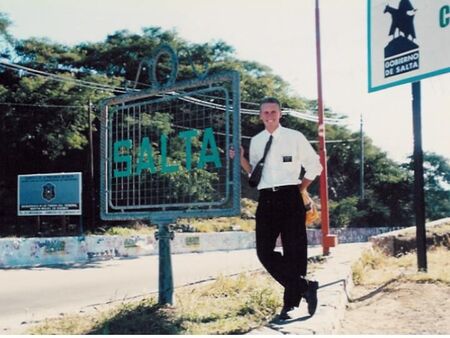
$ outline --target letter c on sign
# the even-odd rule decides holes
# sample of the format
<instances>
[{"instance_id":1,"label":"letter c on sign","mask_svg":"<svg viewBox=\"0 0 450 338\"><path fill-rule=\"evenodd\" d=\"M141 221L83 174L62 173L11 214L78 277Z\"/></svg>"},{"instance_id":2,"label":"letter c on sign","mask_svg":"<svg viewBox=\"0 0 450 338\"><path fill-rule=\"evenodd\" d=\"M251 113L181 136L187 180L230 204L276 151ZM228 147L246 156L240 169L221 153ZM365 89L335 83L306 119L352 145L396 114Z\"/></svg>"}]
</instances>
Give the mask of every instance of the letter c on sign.
<instances>
[{"instance_id":1,"label":"letter c on sign","mask_svg":"<svg viewBox=\"0 0 450 338\"><path fill-rule=\"evenodd\" d=\"M450 6L448 5L444 5L440 10L439 15L439 19L440 27L443 28L447 27L449 25L450 21Z\"/></svg>"}]
</instances>

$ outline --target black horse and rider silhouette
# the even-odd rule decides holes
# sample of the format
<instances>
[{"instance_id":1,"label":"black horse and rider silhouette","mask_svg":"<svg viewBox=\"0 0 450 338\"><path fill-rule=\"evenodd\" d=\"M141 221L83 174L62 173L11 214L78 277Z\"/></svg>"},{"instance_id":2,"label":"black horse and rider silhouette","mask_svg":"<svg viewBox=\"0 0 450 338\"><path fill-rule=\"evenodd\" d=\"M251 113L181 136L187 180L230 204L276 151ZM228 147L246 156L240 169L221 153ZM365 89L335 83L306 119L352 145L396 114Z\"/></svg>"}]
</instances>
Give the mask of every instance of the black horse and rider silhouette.
<instances>
[{"instance_id":1,"label":"black horse and rider silhouette","mask_svg":"<svg viewBox=\"0 0 450 338\"><path fill-rule=\"evenodd\" d=\"M384 10L384 13L389 13L392 17L392 23L389 31L389 35L393 37L393 39L402 35L407 38L412 38L409 40L413 41L416 37L414 25L413 21L416 10L413 7L409 0L401 0L398 9L395 8L388 5L387 4Z\"/></svg>"}]
</instances>

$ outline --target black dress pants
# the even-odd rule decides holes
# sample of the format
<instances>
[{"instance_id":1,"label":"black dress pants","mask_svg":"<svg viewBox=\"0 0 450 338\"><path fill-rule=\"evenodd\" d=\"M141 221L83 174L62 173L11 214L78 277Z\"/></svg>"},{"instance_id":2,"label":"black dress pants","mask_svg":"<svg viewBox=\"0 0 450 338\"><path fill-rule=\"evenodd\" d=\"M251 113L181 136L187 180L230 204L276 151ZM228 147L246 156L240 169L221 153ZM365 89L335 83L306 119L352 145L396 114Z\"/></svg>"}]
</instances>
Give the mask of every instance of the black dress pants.
<instances>
[{"instance_id":1,"label":"black dress pants","mask_svg":"<svg viewBox=\"0 0 450 338\"><path fill-rule=\"evenodd\" d=\"M256 213L256 240L257 254L260 261L273 278L279 282L284 288L284 305L290 307L298 306L302 296L307 288L307 282L305 278L307 271L307 240L305 222L305 208L297 185L284 187L277 191L267 190L260 190L258 207ZM283 251L282 253L275 251L276 241L279 235L281 236Z\"/></svg>"}]
</instances>

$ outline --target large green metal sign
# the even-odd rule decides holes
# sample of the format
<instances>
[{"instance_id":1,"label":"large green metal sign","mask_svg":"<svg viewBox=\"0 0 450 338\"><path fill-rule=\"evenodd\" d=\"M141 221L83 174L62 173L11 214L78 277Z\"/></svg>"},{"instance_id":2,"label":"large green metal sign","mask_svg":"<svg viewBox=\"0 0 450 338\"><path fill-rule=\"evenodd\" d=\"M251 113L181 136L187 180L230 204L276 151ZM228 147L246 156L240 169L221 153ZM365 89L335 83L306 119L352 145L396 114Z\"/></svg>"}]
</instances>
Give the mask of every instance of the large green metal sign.
<instances>
[{"instance_id":1,"label":"large green metal sign","mask_svg":"<svg viewBox=\"0 0 450 338\"><path fill-rule=\"evenodd\" d=\"M101 156L101 217L108 220L147 218L153 220L183 217L202 217L236 215L240 210L240 174L239 161L230 161L228 149L233 146L239 150L240 122L239 74L235 72L226 72L208 76L203 74L192 80L176 82L178 59L171 47L165 45L156 52L150 68L153 81L151 89L118 96L102 101ZM171 58L171 72L165 83L160 83L155 75L158 59L163 53Z\"/></svg>"}]
</instances>

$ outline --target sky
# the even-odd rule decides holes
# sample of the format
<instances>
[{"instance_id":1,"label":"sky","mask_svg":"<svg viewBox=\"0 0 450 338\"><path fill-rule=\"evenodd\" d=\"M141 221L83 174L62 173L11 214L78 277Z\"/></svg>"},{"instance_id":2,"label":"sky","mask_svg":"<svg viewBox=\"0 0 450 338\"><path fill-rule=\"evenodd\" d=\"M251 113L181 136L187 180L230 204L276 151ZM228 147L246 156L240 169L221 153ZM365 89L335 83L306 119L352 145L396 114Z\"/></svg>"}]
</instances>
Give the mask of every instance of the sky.
<instances>
[{"instance_id":1,"label":"sky","mask_svg":"<svg viewBox=\"0 0 450 338\"><path fill-rule=\"evenodd\" d=\"M196 43L202 43L222 40L235 48L235 55L240 59L258 62L268 66L290 84L293 93L309 99L317 99L317 91L314 8L315 0L126 0L0 0L0 11L7 13L13 23L10 31L15 38L46 37L57 42L70 45L88 41L103 41L108 34L124 29L137 33L144 27L159 26L165 29L175 29L181 38ZM346 125L353 131L359 130L361 115L363 119L364 133L392 159L402 162L413 153L412 108L411 83L368 94L367 76L368 72L367 49L367 0L320 0L323 98L325 106L340 114L348 116ZM422 128L423 150L435 152L450 159L450 73L421 80L422 96ZM446 28L450 34L450 25Z\"/></svg>"}]
</instances>

